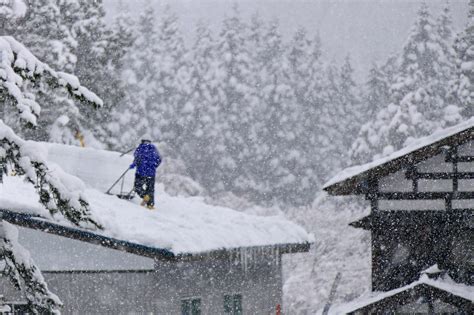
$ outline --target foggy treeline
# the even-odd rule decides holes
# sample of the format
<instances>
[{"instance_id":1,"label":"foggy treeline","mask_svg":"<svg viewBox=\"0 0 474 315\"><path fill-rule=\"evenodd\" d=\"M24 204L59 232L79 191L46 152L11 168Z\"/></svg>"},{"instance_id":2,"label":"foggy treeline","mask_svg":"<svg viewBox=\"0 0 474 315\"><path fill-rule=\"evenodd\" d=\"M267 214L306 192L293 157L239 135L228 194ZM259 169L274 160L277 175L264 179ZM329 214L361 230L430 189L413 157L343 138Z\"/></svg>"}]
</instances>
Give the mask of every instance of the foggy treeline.
<instances>
[{"instance_id":1,"label":"foggy treeline","mask_svg":"<svg viewBox=\"0 0 474 315\"><path fill-rule=\"evenodd\" d=\"M198 24L192 41L186 43L179 28L179 18L169 6L158 11L146 6L138 19L127 15L127 7L122 7L112 23L106 24L102 1L66 1L40 0L29 1L27 15L14 21L2 19L1 34L13 35L41 59L58 69L71 72L104 100L104 108L95 111L65 98L43 94L45 106L37 130L23 135L32 139L75 144L84 136L85 145L120 150L133 148L144 134L149 134L168 154L185 162L187 174L211 193L229 192L260 204L308 205L312 203L321 186L331 175L349 165L365 162L403 147L412 140L470 117L472 97L472 71L461 66L469 57L467 42L472 33L473 6L471 1L469 16L471 23L461 34L452 27L449 3L442 12L432 12L422 3L404 46L382 63L374 63L365 82L355 83L349 52L340 65L324 54L324 43L305 28L298 28L287 41L280 33L278 20L264 20L256 13L249 19L243 18L237 6L223 19L219 30L212 29L204 22ZM15 126L13 117L8 124Z\"/></svg>"}]
</instances>

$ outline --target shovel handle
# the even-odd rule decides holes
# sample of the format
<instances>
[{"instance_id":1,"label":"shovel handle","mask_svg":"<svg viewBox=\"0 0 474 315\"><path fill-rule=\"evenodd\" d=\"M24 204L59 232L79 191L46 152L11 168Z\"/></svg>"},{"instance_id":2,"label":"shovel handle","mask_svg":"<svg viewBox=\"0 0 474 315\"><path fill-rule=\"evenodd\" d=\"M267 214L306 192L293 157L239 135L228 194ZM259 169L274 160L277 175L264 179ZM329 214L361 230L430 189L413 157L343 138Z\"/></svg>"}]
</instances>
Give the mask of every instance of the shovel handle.
<instances>
[{"instance_id":1,"label":"shovel handle","mask_svg":"<svg viewBox=\"0 0 474 315\"><path fill-rule=\"evenodd\" d=\"M106 194L110 194L110 192L115 185L123 178L130 169L131 168L127 168L122 174L112 185L107 191Z\"/></svg>"}]
</instances>

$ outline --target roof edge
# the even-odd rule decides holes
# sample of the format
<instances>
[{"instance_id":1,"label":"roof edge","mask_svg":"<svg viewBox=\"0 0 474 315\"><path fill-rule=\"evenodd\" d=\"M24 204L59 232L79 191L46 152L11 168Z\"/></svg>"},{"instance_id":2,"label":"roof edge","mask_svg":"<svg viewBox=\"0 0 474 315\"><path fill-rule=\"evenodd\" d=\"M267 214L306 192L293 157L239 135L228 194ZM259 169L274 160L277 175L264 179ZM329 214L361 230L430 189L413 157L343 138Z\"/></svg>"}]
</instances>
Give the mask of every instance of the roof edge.
<instances>
[{"instance_id":1,"label":"roof edge","mask_svg":"<svg viewBox=\"0 0 474 315\"><path fill-rule=\"evenodd\" d=\"M308 252L312 243L308 242L279 244L257 246L245 246L227 249L223 248L204 252L176 254L167 249L153 247L122 240L102 235L76 227L70 227L48 221L41 217L36 215L21 213L5 209L0 209L0 218L18 226L29 228L51 234L85 242L96 245L108 248L122 251L137 255L160 260L198 260L210 257L218 258L219 257L225 257L232 253L236 253L244 249L248 250L257 249L277 249L280 254L304 252Z\"/></svg>"},{"instance_id":2,"label":"roof edge","mask_svg":"<svg viewBox=\"0 0 474 315\"><path fill-rule=\"evenodd\" d=\"M372 175L385 176L399 170L408 164L412 164L420 162L442 152L443 148L447 146L458 146L470 140L474 139L474 126L468 124L465 128L434 140L430 143L423 145L415 146L411 149L409 146L401 149L382 159L386 161L380 162L374 161L364 164L350 167L340 172L335 176L324 184L322 189L332 195L354 195L367 193L368 183ZM419 139L420 141L431 136L429 136ZM472 123L474 124L474 119L471 119ZM362 169L358 173L357 169Z\"/></svg>"}]
</instances>

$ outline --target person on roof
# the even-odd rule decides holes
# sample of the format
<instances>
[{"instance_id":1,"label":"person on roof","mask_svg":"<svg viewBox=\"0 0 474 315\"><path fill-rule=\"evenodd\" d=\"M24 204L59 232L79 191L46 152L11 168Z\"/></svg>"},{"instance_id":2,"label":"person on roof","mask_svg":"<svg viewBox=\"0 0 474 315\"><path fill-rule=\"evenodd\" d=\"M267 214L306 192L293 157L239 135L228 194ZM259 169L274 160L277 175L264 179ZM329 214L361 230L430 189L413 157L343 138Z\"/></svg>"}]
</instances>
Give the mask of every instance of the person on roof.
<instances>
[{"instance_id":1,"label":"person on roof","mask_svg":"<svg viewBox=\"0 0 474 315\"><path fill-rule=\"evenodd\" d=\"M130 165L130 169L137 168L135 176L134 191L143 199L140 205L145 206L149 209L154 209L154 190L156 170L161 163L162 159L155 145L151 143L151 137L146 135L142 137L141 143L134 152L134 162Z\"/></svg>"}]
</instances>

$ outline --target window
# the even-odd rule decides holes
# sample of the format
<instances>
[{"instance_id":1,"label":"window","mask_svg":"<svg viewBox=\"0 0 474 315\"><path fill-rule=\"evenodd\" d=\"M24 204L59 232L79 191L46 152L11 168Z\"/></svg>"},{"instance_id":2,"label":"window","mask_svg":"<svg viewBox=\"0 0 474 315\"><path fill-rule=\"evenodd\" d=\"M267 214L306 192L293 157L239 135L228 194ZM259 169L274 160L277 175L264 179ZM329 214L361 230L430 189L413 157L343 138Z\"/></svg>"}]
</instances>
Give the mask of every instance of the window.
<instances>
[{"instance_id":1,"label":"window","mask_svg":"<svg viewBox=\"0 0 474 315\"><path fill-rule=\"evenodd\" d=\"M242 313L242 296L239 294L235 294L231 295L225 295L224 298L224 314L241 315Z\"/></svg>"},{"instance_id":2,"label":"window","mask_svg":"<svg viewBox=\"0 0 474 315\"><path fill-rule=\"evenodd\" d=\"M201 313L201 299L199 298L187 298L189 299L185 299L181 300L181 314L184 315L200 315Z\"/></svg>"}]
</instances>

